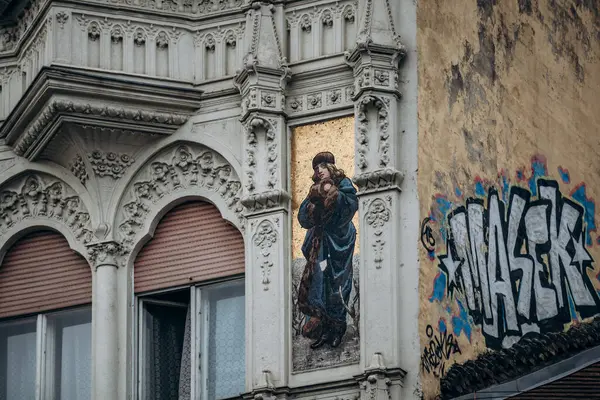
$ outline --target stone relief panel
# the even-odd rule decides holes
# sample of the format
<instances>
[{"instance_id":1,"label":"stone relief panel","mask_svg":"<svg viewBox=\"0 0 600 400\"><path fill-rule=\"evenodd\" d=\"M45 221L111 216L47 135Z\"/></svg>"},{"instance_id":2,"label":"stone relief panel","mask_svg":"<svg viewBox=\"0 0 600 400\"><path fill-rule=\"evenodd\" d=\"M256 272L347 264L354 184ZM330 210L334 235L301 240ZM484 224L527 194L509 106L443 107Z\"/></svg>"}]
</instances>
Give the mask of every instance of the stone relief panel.
<instances>
[{"instance_id":1,"label":"stone relief panel","mask_svg":"<svg viewBox=\"0 0 600 400\"><path fill-rule=\"evenodd\" d=\"M292 360L294 373L355 363L359 361L359 313L358 238L358 201L355 188L350 178L354 171L354 118L350 117L317 124L295 127L292 134L292 299Z\"/></svg>"},{"instance_id":2,"label":"stone relief panel","mask_svg":"<svg viewBox=\"0 0 600 400\"><path fill-rule=\"evenodd\" d=\"M76 239L83 244L89 243L93 238L93 233L91 227L90 216L81 199L71 187L55 177L42 173L26 173L12 180L0 187L0 236L12 227L22 221L29 220L42 221L49 220L63 224L71 231Z\"/></svg>"},{"instance_id":3,"label":"stone relief panel","mask_svg":"<svg viewBox=\"0 0 600 400\"><path fill-rule=\"evenodd\" d=\"M343 52L352 48L355 44L356 30L356 15L358 4L356 0L348 1L338 1L333 4L328 4L316 6L307 5L287 7L286 12L286 19L289 48L287 57L291 62L295 62Z\"/></svg>"},{"instance_id":4,"label":"stone relief panel","mask_svg":"<svg viewBox=\"0 0 600 400\"><path fill-rule=\"evenodd\" d=\"M236 214L241 222L243 208L240 203L241 189L241 183L236 173L230 164L218 153L204 146L190 143L179 143L164 150L147 162L135 176L126 194L122 200L118 217L118 234L123 243L127 246L133 245L137 240L142 228L147 222L146 218L157 202L166 195L172 196L178 192L189 194L197 189L198 194L208 191L219 196L226 207L231 211Z\"/></svg>"}]
</instances>

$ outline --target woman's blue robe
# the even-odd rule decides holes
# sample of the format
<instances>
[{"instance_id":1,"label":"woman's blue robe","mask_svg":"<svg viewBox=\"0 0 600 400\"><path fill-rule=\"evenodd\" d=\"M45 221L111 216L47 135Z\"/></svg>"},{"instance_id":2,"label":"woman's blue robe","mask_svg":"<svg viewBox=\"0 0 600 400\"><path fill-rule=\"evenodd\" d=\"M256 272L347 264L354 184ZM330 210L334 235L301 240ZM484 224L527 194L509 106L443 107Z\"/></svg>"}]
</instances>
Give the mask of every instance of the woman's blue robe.
<instances>
[{"instance_id":1,"label":"woman's blue robe","mask_svg":"<svg viewBox=\"0 0 600 400\"><path fill-rule=\"evenodd\" d=\"M330 322L337 326L339 324L345 332L346 310L343 303L348 304L350 293L352 289L353 264L353 256L356 238L356 229L351 220L358 209L358 201L355 188L350 179L344 178L338 185L338 194L331 217L325 222L312 220L308 212L309 198L305 199L300 207L298 218L300 225L308 230L302 247L302 251L307 261L307 267L309 267L310 253L313 247L313 238L322 232L316 263L311 266L312 270L307 299L309 308L317 310L319 315L309 315L321 318L324 323ZM340 287L342 296L340 298Z\"/></svg>"}]
</instances>

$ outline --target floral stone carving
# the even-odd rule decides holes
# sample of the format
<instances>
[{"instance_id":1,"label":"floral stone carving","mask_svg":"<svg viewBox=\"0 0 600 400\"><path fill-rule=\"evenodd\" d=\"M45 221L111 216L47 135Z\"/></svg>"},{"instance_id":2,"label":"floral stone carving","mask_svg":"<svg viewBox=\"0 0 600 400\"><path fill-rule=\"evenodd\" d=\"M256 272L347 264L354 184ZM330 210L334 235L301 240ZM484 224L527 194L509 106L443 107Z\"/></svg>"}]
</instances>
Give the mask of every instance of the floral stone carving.
<instances>
[{"instance_id":1,"label":"floral stone carving","mask_svg":"<svg viewBox=\"0 0 600 400\"><path fill-rule=\"evenodd\" d=\"M88 159L91 164L95 174L100 177L108 176L117 179L122 177L127 167L131 165L135 160L127 154L118 154L114 152L106 152L106 153L96 150L87 154Z\"/></svg>"},{"instance_id":2,"label":"floral stone carving","mask_svg":"<svg viewBox=\"0 0 600 400\"><path fill-rule=\"evenodd\" d=\"M63 182L47 175L29 174L12 181L0 189L0 234L5 233L8 229L22 221L28 219L53 220L65 224L73 233L76 239L85 244L91 241L93 237L89 214L80 198L75 194L74 190Z\"/></svg>"},{"instance_id":3,"label":"floral stone carving","mask_svg":"<svg viewBox=\"0 0 600 400\"><path fill-rule=\"evenodd\" d=\"M221 197L228 208L237 214L241 222L243 208L240 202L242 184L230 164L219 154L203 146L179 145L173 150L158 156L147 163L137 175L130 187L130 192L122 206L122 221L119 225L119 231L124 243L128 246L132 245L154 203L158 202L165 195L195 187L199 187L217 194Z\"/></svg>"}]
</instances>

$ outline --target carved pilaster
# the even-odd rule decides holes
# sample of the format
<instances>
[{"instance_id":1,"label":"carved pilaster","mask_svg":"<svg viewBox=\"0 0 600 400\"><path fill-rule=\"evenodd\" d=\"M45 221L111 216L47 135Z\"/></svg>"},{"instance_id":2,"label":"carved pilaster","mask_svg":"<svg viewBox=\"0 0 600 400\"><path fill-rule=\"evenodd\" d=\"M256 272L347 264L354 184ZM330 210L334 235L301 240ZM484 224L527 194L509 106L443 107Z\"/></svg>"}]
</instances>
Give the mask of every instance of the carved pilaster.
<instances>
[{"instance_id":1,"label":"carved pilaster","mask_svg":"<svg viewBox=\"0 0 600 400\"><path fill-rule=\"evenodd\" d=\"M276 209L286 209L289 199L287 192L287 175L285 158L287 157L287 128L285 116L285 89L291 73L282 52L281 40L275 16L283 11L281 6L275 6L266 1L253 3L247 16L245 37L249 38L242 68L237 74L234 81L242 96L242 112L241 117L244 133L244 196L242 201L249 215Z\"/></svg>"},{"instance_id":2,"label":"carved pilaster","mask_svg":"<svg viewBox=\"0 0 600 400\"><path fill-rule=\"evenodd\" d=\"M247 298L251 308L250 313L252 317L247 320L249 335L247 339L250 355L247 371L251 384L250 391L252 399L282 399L280 395L274 394L287 386L289 366L288 353L288 329L280 321L287 321L289 302L286 288L290 279L289 273L290 269L285 267L287 259L287 244L288 220L286 211L250 216L248 220L250 240L248 240L246 273L247 279Z\"/></svg>"},{"instance_id":3,"label":"carved pilaster","mask_svg":"<svg viewBox=\"0 0 600 400\"><path fill-rule=\"evenodd\" d=\"M400 274L398 242L400 225L399 199L403 177L400 167L400 146L402 135L399 128L398 118L401 95L399 88L399 63L405 52L395 28L390 0L365 0L363 4L356 44L353 50L346 53L346 58L354 73L354 88L349 94L354 102L355 110L355 148L356 172L353 179L359 190L359 213L361 217L360 254L360 292L366 294L360 298L361 320L361 361L365 372L361 379L361 399L384 400L400 399L401 382L405 372L401 371L399 337L401 317L396 306L399 302ZM392 305L389 309L381 305ZM355 18L348 14L345 18Z\"/></svg>"},{"instance_id":4,"label":"carved pilaster","mask_svg":"<svg viewBox=\"0 0 600 400\"><path fill-rule=\"evenodd\" d=\"M403 177L398 170L399 160L399 146L400 136L397 132L398 103L401 97L399 89L399 62L404 56L406 52L396 32L389 0L367 0L364 8L355 48L346 54L348 64L353 67L355 82L352 96L355 103L356 143L356 174L355 181L360 191L374 191L392 189L398 189Z\"/></svg>"}]
</instances>

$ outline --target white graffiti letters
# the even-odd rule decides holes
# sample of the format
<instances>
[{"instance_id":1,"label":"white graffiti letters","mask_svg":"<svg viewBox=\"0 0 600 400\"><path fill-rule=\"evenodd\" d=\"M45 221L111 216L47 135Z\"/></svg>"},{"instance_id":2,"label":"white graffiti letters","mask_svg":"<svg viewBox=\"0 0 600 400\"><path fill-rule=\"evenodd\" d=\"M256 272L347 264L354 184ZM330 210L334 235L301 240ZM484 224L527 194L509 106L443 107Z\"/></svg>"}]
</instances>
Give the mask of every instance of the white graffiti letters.
<instances>
[{"instance_id":1,"label":"white graffiti letters","mask_svg":"<svg viewBox=\"0 0 600 400\"><path fill-rule=\"evenodd\" d=\"M600 300L587 272L594 262L584 245L585 230L583 208L571 200L562 196L555 181L538 180L539 198L532 200L530 192L518 187L513 187L510 192L508 212L495 190L490 188L486 209L481 199L469 199L466 206L455 209L448 217L449 236L446 244L447 254L439 257L440 267L446 274L449 294L459 291L465 299L469 312L475 323L481 324L488 347L497 348L510 345L527 332L561 330L564 323L569 322L576 311L583 318L597 314L600 309Z\"/></svg>"}]
</instances>

